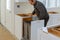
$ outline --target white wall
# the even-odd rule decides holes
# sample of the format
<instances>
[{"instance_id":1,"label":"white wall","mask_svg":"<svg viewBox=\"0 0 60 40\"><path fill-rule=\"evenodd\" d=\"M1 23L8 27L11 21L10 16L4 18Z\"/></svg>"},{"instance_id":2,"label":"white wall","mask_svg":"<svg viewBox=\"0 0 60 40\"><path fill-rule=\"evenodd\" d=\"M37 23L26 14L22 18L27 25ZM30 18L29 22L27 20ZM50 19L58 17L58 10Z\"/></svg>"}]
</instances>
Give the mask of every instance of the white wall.
<instances>
[{"instance_id":1,"label":"white wall","mask_svg":"<svg viewBox=\"0 0 60 40\"><path fill-rule=\"evenodd\" d=\"M16 14L21 13L31 13L33 10L33 6L26 2L17 2L15 6L15 10ZM17 5L20 5L20 8L17 8Z\"/></svg>"},{"instance_id":2,"label":"white wall","mask_svg":"<svg viewBox=\"0 0 60 40\"><path fill-rule=\"evenodd\" d=\"M34 10L33 6L26 2L17 2L15 5L15 12L16 14L23 13L30 13ZM58 7L53 8L55 7L51 8L47 8L47 11L52 11L59 12L60 14L60 7L56 8ZM20 8L17 8L17 5L20 5Z\"/></svg>"}]
</instances>

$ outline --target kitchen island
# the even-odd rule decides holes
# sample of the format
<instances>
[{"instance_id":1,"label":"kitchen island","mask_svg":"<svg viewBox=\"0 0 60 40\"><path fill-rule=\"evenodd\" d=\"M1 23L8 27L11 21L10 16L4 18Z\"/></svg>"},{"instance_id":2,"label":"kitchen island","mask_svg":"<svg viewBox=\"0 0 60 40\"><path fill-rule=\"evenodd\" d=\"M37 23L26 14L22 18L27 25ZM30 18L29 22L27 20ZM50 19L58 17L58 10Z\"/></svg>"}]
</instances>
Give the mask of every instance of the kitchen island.
<instances>
[{"instance_id":1,"label":"kitchen island","mask_svg":"<svg viewBox=\"0 0 60 40\"><path fill-rule=\"evenodd\" d=\"M42 30L40 29L42 28L38 28L37 31L36 36L34 33L32 39L33 40L60 40L60 37L58 37L54 35L51 33L50 32L50 31L47 33ZM50 16L48 23L46 27L50 28L57 27L59 24L60 26L60 14L58 13L52 12L54 13L50 12L49 13L49 18ZM33 28L37 27L36 26L36 24L35 24ZM41 27L40 25L39 27ZM36 30L35 29L35 31L36 31Z\"/></svg>"},{"instance_id":2,"label":"kitchen island","mask_svg":"<svg viewBox=\"0 0 60 40\"><path fill-rule=\"evenodd\" d=\"M33 34L36 34L38 32L34 30L37 30L39 28L39 26L44 27L43 23L44 24L44 21L43 20L36 20L36 21L32 21L32 18L29 16L24 15L22 16L22 14L17 14L17 15L15 15L15 34L18 39L18 40L21 40L22 38L25 35L26 38L28 36L29 40L32 40ZM30 25L29 24L28 25L25 23L25 25L24 25L24 22L30 22L31 24ZM37 27L35 27L33 25L36 24ZM27 27L28 27L28 31L27 31ZM26 34L29 34L29 35ZM24 28L26 28L24 29ZM38 26L37 25L38 25ZM24 32L25 31L25 32ZM34 32L33 31L34 31ZM27 35L27 36L26 35Z\"/></svg>"},{"instance_id":3,"label":"kitchen island","mask_svg":"<svg viewBox=\"0 0 60 40\"><path fill-rule=\"evenodd\" d=\"M31 31L31 38L30 38L31 40L40 40L40 36L39 36L41 32L43 36L45 37L43 34L45 34L45 32L43 32L42 29L40 33L39 34L37 30L39 30L40 31L41 27L44 27L43 23L44 24L44 20L36 20L36 21L31 21L33 19L30 16L26 15L23 14L23 15L22 14L17 14L17 15L15 15L15 34L18 39L21 40L23 36L23 25L24 24L23 21L31 21L31 29L32 31ZM53 26L60 25L60 14L59 13L55 13L55 14L49 14L50 18L47 25L48 28ZM27 28L25 27L25 28ZM49 35L51 35L49 34ZM51 13L51 12L50 12ZM54 12L53 13L54 13ZM42 32L43 32L43 33ZM47 34L46 34L47 35ZM43 38L43 37L42 38Z\"/></svg>"}]
</instances>

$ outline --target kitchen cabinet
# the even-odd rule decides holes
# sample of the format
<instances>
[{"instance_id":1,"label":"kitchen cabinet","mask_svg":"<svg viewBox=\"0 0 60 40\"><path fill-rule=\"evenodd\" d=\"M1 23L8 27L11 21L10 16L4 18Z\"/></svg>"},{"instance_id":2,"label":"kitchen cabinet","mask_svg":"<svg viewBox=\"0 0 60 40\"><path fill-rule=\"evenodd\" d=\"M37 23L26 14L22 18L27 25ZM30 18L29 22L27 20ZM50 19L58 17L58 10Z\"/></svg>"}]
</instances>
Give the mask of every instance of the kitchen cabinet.
<instances>
[{"instance_id":1,"label":"kitchen cabinet","mask_svg":"<svg viewBox=\"0 0 60 40\"><path fill-rule=\"evenodd\" d=\"M28 0L15 0L15 2L28 2Z\"/></svg>"},{"instance_id":2,"label":"kitchen cabinet","mask_svg":"<svg viewBox=\"0 0 60 40\"><path fill-rule=\"evenodd\" d=\"M48 22L47 25L47 26L56 25L60 25L60 14L58 13L56 14L49 14L49 18L50 17Z\"/></svg>"},{"instance_id":3,"label":"kitchen cabinet","mask_svg":"<svg viewBox=\"0 0 60 40\"><path fill-rule=\"evenodd\" d=\"M60 25L60 14L56 13L58 14L54 14L52 15L53 21L53 25Z\"/></svg>"},{"instance_id":4,"label":"kitchen cabinet","mask_svg":"<svg viewBox=\"0 0 60 40\"><path fill-rule=\"evenodd\" d=\"M44 20L35 20L37 21L32 21L31 24L31 40L37 40L38 38L38 29L42 29L40 28L44 27ZM40 38L40 37L39 36L39 38Z\"/></svg>"},{"instance_id":5,"label":"kitchen cabinet","mask_svg":"<svg viewBox=\"0 0 60 40\"><path fill-rule=\"evenodd\" d=\"M1 0L0 1L0 24L1 22Z\"/></svg>"},{"instance_id":6,"label":"kitchen cabinet","mask_svg":"<svg viewBox=\"0 0 60 40\"><path fill-rule=\"evenodd\" d=\"M42 22L39 24L39 22L38 21L32 22L32 26L31 27L32 29L31 30L33 30L33 31L31 31L32 33L31 35L32 37L31 37L31 40L48 40L49 39L49 40L56 40L56 39L58 40L58 38L57 37L55 37L56 39L53 39L54 38L54 36L51 37L49 33L44 32L41 30L41 27L44 27L44 26L42 26L44 23ZM47 27L52 27L52 24L54 26L60 25L60 14L49 14L50 18L49 21L48 20ZM40 25L39 27L38 25ZM39 30L37 31L37 30ZM40 24L41 24L41 25ZM53 38L52 37L53 37Z\"/></svg>"},{"instance_id":7,"label":"kitchen cabinet","mask_svg":"<svg viewBox=\"0 0 60 40\"><path fill-rule=\"evenodd\" d=\"M13 4L10 4L14 1L11 2L11 0L6 0L7 4L6 2L6 15L5 13L6 17L5 15L6 24L4 25L12 35L13 33L14 35L14 19L13 21L14 17L14 13L12 13L13 10L11 5ZM5 26L5 25L6 25L7 26Z\"/></svg>"},{"instance_id":8,"label":"kitchen cabinet","mask_svg":"<svg viewBox=\"0 0 60 40\"><path fill-rule=\"evenodd\" d=\"M51 40L48 38L48 34L46 33L43 32L45 31L40 31L41 35L40 33L41 40L49 40L47 39Z\"/></svg>"},{"instance_id":9,"label":"kitchen cabinet","mask_svg":"<svg viewBox=\"0 0 60 40\"><path fill-rule=\"evenodd\" d=\"M23 39L22 38L22 32L23 22L22 17L18 16L19 15L15 15L15 34L18 39L19 40Z\"/></svg>"},{"instance_id":10,"label":"kitchen cabinet","mask_svg":"<svg viewBox=\"0 0 60 40\"><path fill-rule=\"evenodd\" d=\"M23 21L31 21L32 20L29 16L22 14L19 14L15 15L15 34L18 39L20 40L25 36L22 36L24 32L24 29L26 25L23 27ZM26 31L26 30L25 29L25 31Z\"/></svg>"},{"instance_id":11,"label":"kitchen cabinet","mask_svg":"<svg viewBox=\"0 0 60 40\"><path fill-rule=\"evenodd\" d=\"M7 11L6 14L6 27L13 35L14 33L14 26L11 25L14 25L12 21L13 21L12 18L12 14L9 10L5 10Z\"/></svg>"},{"instance_id":12,"label":"kitchen cabinet","mask_svg":"<svg viewBox=\"0 0 60 40\"><path fill-rule=\"evenodd\" d=\"M5 27L6 20L5 19L6 14L5 16L6 12L6 0L1 0L1 25L2 23Z\"/></svg>"},{"instance_id":13,"label":"kitchen cabinet","mask_svg":"<svg viewBox=\"0 0 60 40\"><path fill-rule=\"evenodd\" d=\"M44 32L43 30L38 28L37 33L37 40L48 40L48 33Z\"/></svg>"},{"instance_id":14,"label":"kitchen cabinet","mask_svg":"<svg viewBox=\"0 0 60 40\"><path fill-rule=\"evenodd\" d=\"M38 39L36 40L60 40L60 38L54 35L49 33L48 31L48 33L44 32L40 29L38 29Z\"/></svg>"},{"instance_id":15,"label":"kitchen cabinet","mask_svg":"<svg viewBox=\"0 0 60 40\"><path fill-rule=\"evenodd\" d=\"M7 0L9 1L5 0L1 0L1 23L7 30L8 28L8 31L14 35L14 19L15 21L14 16L15 16L14 13L14 1L16 0Z\"/></svg>"},{"instance_id":16,"label":"kitchen cabinet","mask_svg":"<svg viewBox=\"0 0 60 40\"><path fill-rule=\"evenodd\" d=\"M11 16L11 30L13 35L15 35L15 7L14 9L15 5L15 0L11 0L11 12L10 10Z\"/></svg>"}]
</instances>

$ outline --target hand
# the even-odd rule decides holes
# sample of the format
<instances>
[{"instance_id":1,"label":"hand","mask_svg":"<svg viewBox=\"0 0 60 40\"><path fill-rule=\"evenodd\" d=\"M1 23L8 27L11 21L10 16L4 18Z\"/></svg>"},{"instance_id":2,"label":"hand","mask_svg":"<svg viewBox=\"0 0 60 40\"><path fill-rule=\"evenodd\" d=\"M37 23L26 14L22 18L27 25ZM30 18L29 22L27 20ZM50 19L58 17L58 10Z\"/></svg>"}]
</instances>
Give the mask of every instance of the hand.
<instances>
[{"instance_id":1,"label":"hand","mask_svg":"<svg viewBox=\"0 0 60 40\"><path fill-rule=\"evenodd\" d=\"M32 13L27 13L29 14L25 14L29 16L33 16Z\"/></svg>"},{"instance_id":2,"label":"hand","mask_svg":"<svg viewBox=\"0 0 60 40\"><path fill-rule=\"evenodd\" d=\"M34 16L31 14L29 14L29 16Z\"/></svg>"},{"instance_id":3,"label":"hand","mask_svg":"<svg viewBox=\"0 0 60 40\"><path fill-rule=\"evenodd\" d=\"M34 14L34 16L37 16L37 14Z\"/></svg>"}]
</instances>

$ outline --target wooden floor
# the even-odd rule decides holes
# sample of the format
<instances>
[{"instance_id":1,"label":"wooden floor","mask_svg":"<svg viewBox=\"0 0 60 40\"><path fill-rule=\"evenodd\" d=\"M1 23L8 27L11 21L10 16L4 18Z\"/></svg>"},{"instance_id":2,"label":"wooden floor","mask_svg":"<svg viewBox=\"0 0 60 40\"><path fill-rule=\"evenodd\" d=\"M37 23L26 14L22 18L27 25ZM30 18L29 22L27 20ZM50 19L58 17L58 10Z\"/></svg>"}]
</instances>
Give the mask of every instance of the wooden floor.
<instances>
[{"instance_id":1,"label":"wooden floor","mask_svg":"<svg viewBox=\"0 0 60 40\"><path fill-rule=\"evenodd\" d=\"M18 40L13 36L12 35L9 31L0 24L0 40Z\"/></svg>"}]
</instances>

